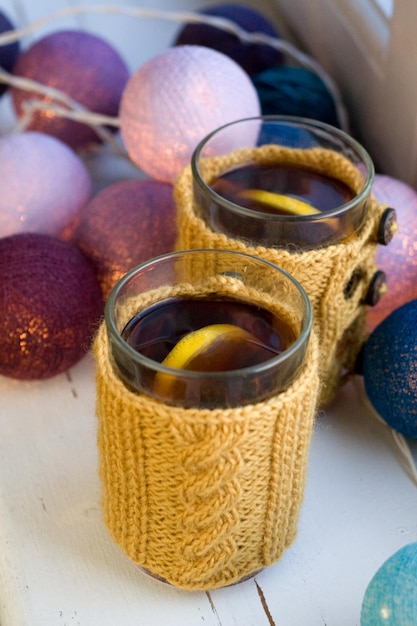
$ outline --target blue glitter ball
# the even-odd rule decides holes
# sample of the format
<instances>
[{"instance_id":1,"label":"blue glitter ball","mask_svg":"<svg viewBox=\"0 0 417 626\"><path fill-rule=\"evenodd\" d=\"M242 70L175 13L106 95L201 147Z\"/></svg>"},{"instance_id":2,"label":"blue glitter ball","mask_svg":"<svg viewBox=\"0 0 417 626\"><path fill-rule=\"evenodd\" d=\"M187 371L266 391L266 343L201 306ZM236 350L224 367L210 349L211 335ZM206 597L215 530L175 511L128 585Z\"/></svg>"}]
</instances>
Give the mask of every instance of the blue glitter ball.
<instances>
[{"instance_id":1,"label":"blue glitter ball","mask_svg":"<svg viewBox=\"0 0 417 626\"><path fill-rule=\"evenodd\" d=\"M20 52L20 45L18 41L6 45L0 46L0 66L9 73L12 71ZM7 16L0 10L0 34L5 32L14 30L14 26ZM0 84L0 97L8 88L8 84Z\"/></svg>"},{"instance_id":2,"label":"blue glitter ball","mask_svg":"<svg viewBox=\"0 0 417 626\"><path fill-rule=\"evenodd\" d=\"M413 439L417 439L417 300L413 300L396 309L376 327L364 345L362 369L366 393L371 403L381 418L393 429Z\"/></svg>"},{"instance_id":3,"label":"blue glitter ball","mask_svg":"<svg viewBox=\"0 0 417 626\"><path fill-rule=\"evenodd\" d=\"M366 590L362 604L361 617L361 626L415 626L417 622L417 543L412 543L403 547L386 560L373 577Z\"/></svg>"},{"instance_id":4,"label":"blue glitter ball","mask_svg":"<svg viewBox=\"0 0 417 626\"><path fill-rule=\"evenodd\" d=\"M173 45L197 45L215 49L236 61L250 76L282 62L283 57L281 52L269 45L242 42L237 36L222 29L203 23L191 23L184 26L178 34ZM259 32L274 38L278 38L279 34L269 21L262 14L255 10L245 6L234 4L225 4L214 6L206 7L198 12L204 15L222 18L232 21L246 32Z\"/></svg>"}]
</instances>

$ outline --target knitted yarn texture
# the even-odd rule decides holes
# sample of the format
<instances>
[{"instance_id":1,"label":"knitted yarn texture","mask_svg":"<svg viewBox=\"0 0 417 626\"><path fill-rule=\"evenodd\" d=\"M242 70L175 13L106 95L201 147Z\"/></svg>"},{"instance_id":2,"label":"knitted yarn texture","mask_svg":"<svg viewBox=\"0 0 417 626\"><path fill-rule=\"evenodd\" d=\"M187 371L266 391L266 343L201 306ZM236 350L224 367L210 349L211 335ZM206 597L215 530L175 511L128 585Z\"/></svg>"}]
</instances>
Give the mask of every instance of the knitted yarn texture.
<instances>
[{"instance_id":1,"label":"knitted yarn texture","mask_svg":"<svg viewBox=\"0 0 417 626\"><path fill-rule=\"evenodd\" d=\"M184 589L210 589L232 584L275 562L295 539L303 492L319 382L317 371L318 355L317 339L312 335L304 368L287 390L261 403L228 409L186 409L176 406L169 406L143 394L129 391L115 373L109 354L106 330L103 325L97 335L94 348L97 365L97 393L98 441L105 521L114 540L136 564L168 582Z\"/></svg>"},{"instance_id":2,"label":"knitted yarn texture","mask_svg":"<svg viewBox=\"0 0 417 626\"><path fill-rule=\"evenodd\" d=\"M320 346L321 405L330 400L338 388L352 372L359 351L366 337L365 320L367 309L364 300L376 270L374 262L377 242L377 231L384 208L372 196L369 200L366 217L359 231L342 241L320 248L304 251L290 251L286 249L253 245L213 230L200 215L193 196L193 181L191 165L182 171L175 184L174 195L177 207L177 219L178 235L176 249L207 248L231 249L262 257L285 269L301 283L310 298L314 313L314 323ZM274 150L275 146L263 146L259 148L245 148L221 157L206 158L201 166L204 180L211 181L228 169L251 160L266 163L280 162L283 153L286 163L300 163L326 173L347 183L356 191L361 183L360 173L347 160L337 153L319 148L308 150L292 149Z\"/></svg>"},{"instance_id":3,"label":"knitted yarn texture","mask_svg":"<svg viewBox=\"0 0 417 626\"><path fill-rule=\"evenodd\" d=\"M111 353L104 321L95 339L94 350L97 366L97 395L98 441L105 521L114 540L136 564L167 582L186 589L208 589L232 584L275 562L295 538L299 512L302 502L309 447L319 388L317 338L312 332L304 361L295 378L284 391L263 401L238 407L209 409L171 406L142 393L129 390L119 377ZM199 288L181 282L174 288L182 293L230 293L249 294L241 280L229 276L207 277L203 265L198 273L202 280ZM173 291L164 287L128 299L122 317L127 319L163 296L173 296ZM253 286L249 288L252 302L257 296L264 306L265 299ZM268 302L269 307L278 307L280 314L285 314L283 302ZM286 313L293 317L290 303Z\"/></svg>"}]
</instances>

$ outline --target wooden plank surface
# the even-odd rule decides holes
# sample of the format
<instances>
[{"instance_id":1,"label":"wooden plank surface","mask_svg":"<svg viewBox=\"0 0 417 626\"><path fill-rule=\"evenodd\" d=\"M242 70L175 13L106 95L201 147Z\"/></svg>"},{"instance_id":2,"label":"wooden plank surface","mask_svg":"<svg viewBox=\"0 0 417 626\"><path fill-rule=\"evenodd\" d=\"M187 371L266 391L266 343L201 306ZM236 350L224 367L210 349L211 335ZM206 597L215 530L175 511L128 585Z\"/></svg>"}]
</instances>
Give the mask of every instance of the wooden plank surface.
<instances>
[{"instance_id":1,"label":"wooden plank surface","mask_svg":"<svg viewBox=\"0 0 417 626\"><path fill-rule=\"evenodd\" d=\"M368 582L385 559L404 544L417 540L417 488L404 470L389 430L375 420L363 399L360 384L345 387L331 406L317 417L311 452L307 485L297 539L279 563L242 584L210 592L187 593L156 581L140 572L113 543L104 527L100 506L100 488L97 472L94 365L90 354L68 372L46 381L26 383L0 377L0 625L7 626L198 626L359 626L360 605ZM73 25L88 25L108 34L128 55L132 67L168 45L176 28L158 23L137 26L117 18L84 16L74 19ZM10 0L1 4L16 19L29 21L65 6L77 6L74 2ZM94 174L102 183L116 176L112 159L104 159ZM166 0L157 4L161 8L191 10L203 4L199 2Z\"/></svg>"}]
</instances>

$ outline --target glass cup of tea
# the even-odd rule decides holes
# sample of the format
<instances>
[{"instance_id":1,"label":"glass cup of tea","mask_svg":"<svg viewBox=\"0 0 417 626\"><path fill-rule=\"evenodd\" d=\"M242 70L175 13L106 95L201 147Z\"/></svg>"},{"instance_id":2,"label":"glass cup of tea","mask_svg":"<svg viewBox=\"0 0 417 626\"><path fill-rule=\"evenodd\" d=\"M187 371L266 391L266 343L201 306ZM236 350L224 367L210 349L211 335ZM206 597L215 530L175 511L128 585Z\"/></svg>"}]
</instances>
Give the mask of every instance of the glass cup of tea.
<instances>
[{"instance_id":1,"label":"glass cup of tea","mask_svg":"<svg viewBox=\"0 0 417 626\"><path fill-rule=\"evenodd\" d=\"M374 174L373 162L365 149L354 139L342 130L314 120L282 116L265 116L234 121L215 130L203 139L196 148L191 161L194 201L198 214L212 230L254 245L292 250L308 250L333 244L346 239L361 229L366 215Z\"/></svg>"},{"instance_id":2,"label":"glass cup of tea","mask_svg":"<svg viewBox=\"0 0 417 626\"><path fill-rule=\"evenodd\" d=\"M301 285L284 270L265 260L240 252L205 249L174 252L148 261L126 274L113 289L106 303L105 320L113 362L119 375L130 389L149 395L165 403L185 407L227 407L259 402L285 389L296 375L304 359L312 325L311 305Z\"/></svg>"},{"instance_id":3,"label":"glass cup of tea","mask_svg":"<svg viewBox=\"0 0 417 626\"><path fill-rule=\"evenodd\" d=\"M297 535L298 516L302 503L308 456L320 384L318 339L312 326L311 304L302 287L289 273L267 260L241 252L216 249L197 249L177 252L154 258L133 269L115 285L106 303L105 316L95 340L99 461L103 492L102 501L105 522L114 540L140 570L160 580L188 590L220 588L240 582L278 561Z\"/></svg>"}]
</instances>

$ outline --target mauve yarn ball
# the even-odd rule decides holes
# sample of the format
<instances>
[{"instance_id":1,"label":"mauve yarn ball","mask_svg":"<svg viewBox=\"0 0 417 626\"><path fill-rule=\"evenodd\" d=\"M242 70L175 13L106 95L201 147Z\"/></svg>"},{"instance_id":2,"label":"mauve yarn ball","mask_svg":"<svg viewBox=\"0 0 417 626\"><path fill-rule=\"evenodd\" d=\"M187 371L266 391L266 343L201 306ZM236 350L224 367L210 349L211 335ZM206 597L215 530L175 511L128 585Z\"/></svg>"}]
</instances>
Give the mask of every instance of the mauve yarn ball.
<instances>
[{"instance_id":1,"label":"mauve yarn ball","mask_svg":"<svg viewBox=\"0 0 417 626\"><path fill-rule=\"evenodd\" d=\"M20 52L20 44L18 40L14 42L0 46L0 66L9 73L12 71ZM0 11L0 34L8 31L12 31L16 28L3 11ZM0 96L4 94L8 88L8 85L4 83L0 83Z\"/></svg>"},{"instance_id":2,"label":"mauve yarn ball","mask_svg":"<svg viewBox=\"0 0 417 626\"><path fill-rule=\"evenodd\" d=\"M26 132L6 135L0 138L0 238L23 232L38 232L68 240L74 232L81 211L92 195L92 184L90 175L83 162L72 149L57 139L39 132Z\"/></svg>"},{"instance_id":3,"label":"mauve yarn ball","mask_svg":"<svg viewBox=\"0 0 417 626\"><path fill-rule=\"evenodd\" d=\"M234 61L220 52L201 46L178 46L167 50L149 60L131 77L124 91L119 114L121 135L131 160L152 178L171 185L182 169L190 163L192 153L197 145L208 133L229 122L248 117L260 116L260 104L256 91L248 74Z\"/></svg>"},{"instance_id":4,"label":"mauve yarn ball","mask_svg":"<svg viewBox=\"0 0 417 626\"><path fill-rule=\"evenodd\" d=\"M75 365L89 350L92 338L103 312L101 288L91 263L76 247L48 235L24 233L0 239L0 309L2 313L2 322L0 328L0 375L22 380L33 380L50 378Z\"/></svg>"},{"instance_id":5,"label":"mauve yarn ball","mask_svg":"<svg viewBox=\"0 0 417 626\"><path fill-rule=\"evenodd\" d=\"M172 194L172 186L154 180L128 180L115 183L98 192L87 205L82 214L78 229L75 235L74 242L92 261L106 299L114 284L128 271L148 259L173 250L177 235L176 218L176 209Z\"/></svg>"},{"instance_id":6,"label":"mauve yarn ball","mask_svg":"<svg viewBox=\"0 0 417 626\"><path fill-rule=\"evenodd\" d=\"M256 74L270 67L280 64L283 58L282 52L271 46L266 44L244 42L236 35L221 28L202 23L189 23L182 28L175 40L174 45L199 45L218 50L234 60L250 75ZM279 33L266 17L256 10L242 5L234 4L225 4L202 8L199 12L204 15L223 18L233 22L242 29L249 33L258 32L275 39L279 38Z\"/></svg>"},{"instance_id":7,"label":"mauve yarn ball","mask_svg":"<svg viewBox=\"0 0 417 626\"><path fill-rule=\"evenodd\" d=\"M117 116L122 93L129 78L129 70L123 59L113 47L102 38L89 33L75 30L61 30L46 36L35 43L20 55L14 69L15 75L27 78L61 91L75 101L91 111L111 117ZM76 150L84 148L101 142L94 129L87 125L52 113L51 109L34 111L27 129L40 131L55 136ZM14 87L11 90L13 104L19 117L24 114L24 105L35 97L45 103L50 102L50 97Z\"/></svg>"}]
</instances>

